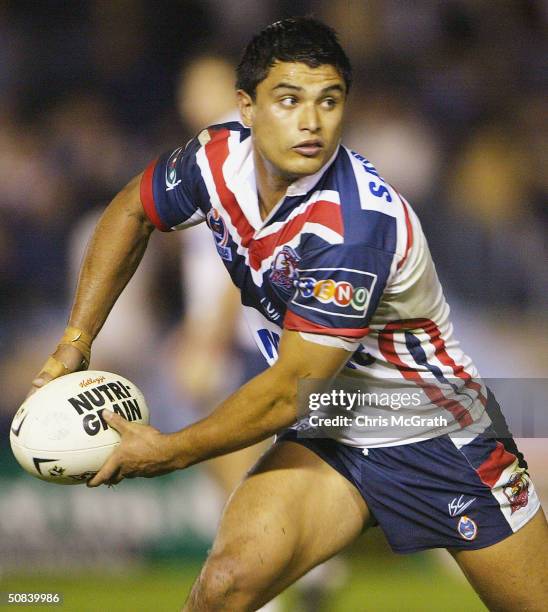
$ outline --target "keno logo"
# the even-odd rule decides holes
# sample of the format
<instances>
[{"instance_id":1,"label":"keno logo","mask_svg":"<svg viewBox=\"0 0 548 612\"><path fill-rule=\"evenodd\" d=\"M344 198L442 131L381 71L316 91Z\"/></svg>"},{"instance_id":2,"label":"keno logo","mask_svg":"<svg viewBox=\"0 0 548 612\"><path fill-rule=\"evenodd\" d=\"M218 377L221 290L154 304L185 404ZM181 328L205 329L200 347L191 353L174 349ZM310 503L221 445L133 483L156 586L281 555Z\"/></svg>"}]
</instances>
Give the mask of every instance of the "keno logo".
<instances>
[{"instance_id":1,"label":"keno logo","mask_svg":"<svg viewBox=\"0 0 548 612\"><path fill-rule=\"evenodd\" d=\"M341 307L351 306L355 310L360 311L364 311L369 295L369 291L364 287L359 287L355 288L352 284L346 281L335 282L333 279L317 280L311 277L303 277L299 284L299 289L302 296L306 298L313 296L321 302L326 304L332 302Z\"/></svg>"},{"instance_id":2,"label":"keno logo","mask_svg":"<svg viewBox=\"0 0 548 612\"><path fill-rule=\"evenodd\" d=\"M363 317L368 307L377 277L375 274L351 269L326 269L302 270L297 286L298 290L293 302L303 307L344 317ZM338 276L342 280L336 280ZM319 306L324 304L324 308Z\"/></svg>"}]
</instances>

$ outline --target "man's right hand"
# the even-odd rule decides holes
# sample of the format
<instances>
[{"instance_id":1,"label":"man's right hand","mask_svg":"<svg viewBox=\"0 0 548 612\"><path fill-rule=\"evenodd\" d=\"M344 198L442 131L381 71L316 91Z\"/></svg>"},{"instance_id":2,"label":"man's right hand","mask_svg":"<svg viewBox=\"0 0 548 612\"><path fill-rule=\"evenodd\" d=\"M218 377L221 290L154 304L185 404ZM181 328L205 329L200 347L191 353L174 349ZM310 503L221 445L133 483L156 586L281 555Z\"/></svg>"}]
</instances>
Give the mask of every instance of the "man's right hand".
<instances>
[{"instance_id":1,"label":"man's right hand","mask_svg":"<svg viewBox=\"0 0 548 612\"><path fill-rule=\"evenodd\" d=\"M91 337L85 332L76 328L67 327L63 336L55 352L46 361L37 375L31 383L31 388L27 396L28 397L50 381L63 375L78 371L86 370L89 365L91 346Z\"/></svg>"}]
</instances>

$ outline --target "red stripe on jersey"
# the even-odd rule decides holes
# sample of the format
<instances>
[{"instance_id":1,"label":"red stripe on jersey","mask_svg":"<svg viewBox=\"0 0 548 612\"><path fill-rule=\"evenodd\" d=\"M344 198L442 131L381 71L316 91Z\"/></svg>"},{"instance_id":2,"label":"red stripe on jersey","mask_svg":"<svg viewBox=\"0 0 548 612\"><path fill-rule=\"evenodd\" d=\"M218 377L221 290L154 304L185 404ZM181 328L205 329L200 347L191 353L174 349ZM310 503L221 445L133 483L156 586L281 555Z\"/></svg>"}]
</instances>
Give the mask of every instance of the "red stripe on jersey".
<instances>
[{"instance_id":1,"label":"red stripe on jersey","mask_svg":"<svg viewBox=\"0 0 548 612\"><path fill-rule=\"evenodd\" d=\"M143 173L140 184L140 197L143 208L148 218L156 227L162 231L169 231L171 228L164 224L157 211L153 193L153 175L158 159L149 164Z\"/></svg>"},{"instance_id":2,"label":"red stripe on jersey","mask_svg":"<svg viewBox=\"0 0 548 612\"><path fill-rule=\"evenodd\" d=\"M205 152L211 171L217 194L224 208L230 217L231 223L238 233L242 247L249 249L249 258L250 266L255 270L260 269L261 262L267 257L271 255L278 244L286 243L299 233L306 222L318 223L343 236L343 223L339 204L323 200L314 203L302 213L285 223L281 229L276 232L261 239L253 240L255 232L239 205L233 193L227 186L223 174L222 168L229 154L228 138L230 134L229 129L223 128L219 130L209 129L211 139L205 146Z\"/></svg>"},{"instance_id":3,"label":"red stripe on jersey","mask_svg":"<svg viewBox=\"0 0 548 612\"><path fill-rule=\"evenodd\" d=\"M407 235L406 248L404 256L397 265L398 270L402 267L406 260L409 252L413 244L413 231L412 226L410 220L409 213L405 202L398 192L399 198L403 208L405 216L406 228Z\"/></svg>"},{"instance_id":4,"label":"red stripe on jersey","mask_svg":"<svg viewBox=\"0 0 548 612\"><path fill-rule=\"evenodd\" d=\"M489 456L476 470L482 482L491 488L496 484L504 470L516 460L516 456L506 450L501 442L497 441L496 447Z\"/></svg>"},{"instance_id":5,"label":"red stripe on jersey","mask_svg":"<svg viewBox=\"0 0 548 612\"><path fill-rule=\"evenodd\" d=\"M323 200L319 200L311 205L304 211L285 223L281 229L274 233L259 239L253 241L250 246L249 255L250 266L257 271L260 268L261 262L272 254L276 246L281 244L285 244L298 235L306 223L316 223L324 226L343 236L343 223L339 205L335 203Z\"/></svg>"},{"instance_id":6,"label":"red stripe on jersey","mask_svg":"<svg viewBox=\"0 0 548 612\"><path fill-rule=\"evenodd\" d=\"M296 331L320 334L324 335L348 337L349 339L354 340L364 337L370 332L369 328L354 329L348 328L329 328L313 322L309 321L288 309L284 319L284 328L289 330Z\"/></svg>"},{"instance_id":7,"label":"red stripe on jersey","mask_svg":"<svg viewBox=\"0 0 548 612\"><path fill-rule=\"evenodd\" d=\"M211 171L217 193L222 204L229 215L232 224L236 229L241 239L242 246L247 247L253 236L254 230L247 220L243 212L239 206L233 192L228 189L223 174L223 166L229 154L228 138L230 134L229 129L223 128L219 130L208 129L211 139L205 146L205 152Z\"/></svg>"},{"instance_id":8,"label":"red stripe on jersey","mask_svg":"<svg viewBox=\"0 0 548 612\"><path fill-rule=\"evenodd\" d=\"M426 382L422 377L419 371L404 363L396 352L394 341L394 332L409 329L423 328L429 335L433 328L437 329L437 326L431 320L425 319L412 319L412 320L392 322L379 332L379 349L387 361L396 366L404 378L414 382L424 390L426 395L433 403L450 412L462 428L473 423L473 421L467 409L461 404L455 400L446 398L438 387Z\"/></svg>"}]
</instances>

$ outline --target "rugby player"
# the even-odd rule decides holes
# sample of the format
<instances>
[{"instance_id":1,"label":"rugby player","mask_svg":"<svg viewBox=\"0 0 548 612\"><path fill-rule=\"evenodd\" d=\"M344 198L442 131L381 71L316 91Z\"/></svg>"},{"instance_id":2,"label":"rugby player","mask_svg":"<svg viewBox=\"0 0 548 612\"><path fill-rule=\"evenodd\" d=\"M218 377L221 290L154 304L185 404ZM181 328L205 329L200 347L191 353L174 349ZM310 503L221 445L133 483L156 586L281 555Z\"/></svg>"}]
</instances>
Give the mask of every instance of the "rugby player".
<instances>
[{"instance_id":1,"label":"rugby player","mask_svg":"<svg viewBox=\"0 0 548 612\"><path fill-rule=\"evenodd\" d=\"M282 20L264 29L247 46L237 72L237 95L242 121L207 127L185 147L163 154L114 198L98 224L86 255L66 334L33 383L35 389L57 376L88 366L91 346L114 302L138 266L153 228L168 231L207 221L221 258L238 289L260 348L272 365L220 404L211 415L178 432L165 435L150 427L127 423L117 415L104 413L109 425L121 432L122 442L88 486L119 483L123 478L161 474L248 446L277 433L277 440L229 499L212 549L184 607L185 611L252 610L263 605L306 572L338 552L369 527L379 523L394 551L407 552L436 547L447 548L488 607L497 610L542 610L548 600L546 561L548 527L523 459L509 434L500 440L491 419L498 408L469 360L454 340L446 303L418 220L408 203L385 181L365 158L340 144L345 105L351 82L350 65L332 30L312 18ZM416 383L449 419L446 428L429 427L397 434L381 425L371 438L351 426L324 430L324 437L305 437L297 408L297 382L304 379L333 379L343 371L351 373L369 390L391 379ZM374 407L361 406L355 409L368 414Z\"/></svg>"}]
</instances>

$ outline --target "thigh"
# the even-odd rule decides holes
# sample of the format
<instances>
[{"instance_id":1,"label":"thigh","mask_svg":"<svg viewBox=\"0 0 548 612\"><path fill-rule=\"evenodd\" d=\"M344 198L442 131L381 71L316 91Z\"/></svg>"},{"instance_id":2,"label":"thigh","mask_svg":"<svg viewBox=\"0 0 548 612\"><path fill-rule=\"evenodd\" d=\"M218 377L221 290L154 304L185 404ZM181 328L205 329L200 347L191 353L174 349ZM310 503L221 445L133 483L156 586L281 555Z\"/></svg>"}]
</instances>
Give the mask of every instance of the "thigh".
<instances>
[{"instance_id":1,"label":"thigh","mask_svg":"<svg viewBox=\"0 0 548 612\"><path fill-rule=\"evenodd\" d=\"M548 601L548 564L547 560L548 542L548 525L541 507L534 517L518 531L504 540L486 548L471 550L450 551L471 584L490 610L513 612L517 610L540 611L547 609Z\"/></svg>"},{"instance_id":2,"label":"thigh","mask_svg":"<svg viewBox=\"0 0 548 612\"><path fill-rule=\"evenodd\" d=\"M281 442L273 446L262 458L232 495L223 513L219 530L210 555L210 559L222 557L233 560L235 573L244 574L249 589L263 594L261 600L268 600L313 567L334 555L358 536L371 519L363 498L353 485L312 451L295 442Z\"/></svg>"}]
</instances>

